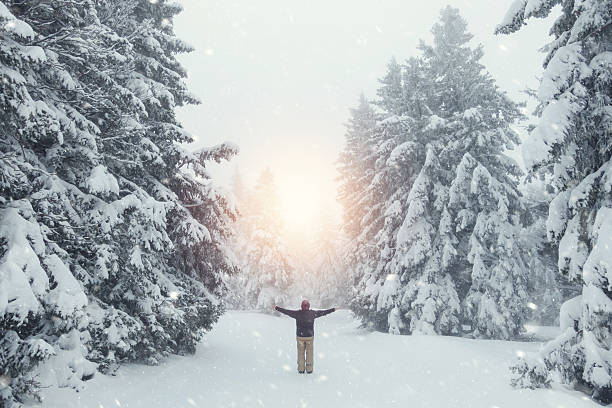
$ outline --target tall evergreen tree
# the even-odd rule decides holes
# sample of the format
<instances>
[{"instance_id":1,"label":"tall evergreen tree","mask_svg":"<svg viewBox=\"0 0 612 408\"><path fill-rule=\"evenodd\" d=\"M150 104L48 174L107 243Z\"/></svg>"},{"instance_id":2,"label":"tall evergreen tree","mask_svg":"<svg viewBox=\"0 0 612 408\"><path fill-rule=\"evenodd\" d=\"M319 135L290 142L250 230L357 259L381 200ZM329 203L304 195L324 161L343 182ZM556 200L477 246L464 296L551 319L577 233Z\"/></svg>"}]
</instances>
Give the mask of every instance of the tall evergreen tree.
<instances>
[{"instance_id":1,"label":"tall evergreen tree","mask_svg":"<svg viewBox=\"0 0 612 408\"><path fill-rule=\"evenodd\" d=\"M555 196L550 204L547 228L549 238L559 246L558 270L582 284L582 295L564 305L561 318L563 333L546 347L542 354L543 360L522 361L513 369L516 373L515 384L534 386L546 385L555 377L568 384L581 384L591 390L594 398L604 403L612 403L612 358L609 353L612 340L612 301L610 291L610 277L612 261L609 248L612 244L612 43L612 0L563 1L559 0L532 2L516 0L496 33L510 33L519 30L530 17L547 17L554 6L561 5L561 14L550 30L555 39L546 48L544 71L538 92L540 120L524 146L523 155L532 174L550 174Z\"/></svg>"},{"instance_id":2,"label":"tall evergreen tree","mask_svg":"<svg viewBox=\"0 0 612 408\"><path fill-rule=\"evenodd\" d=\"M345 247L350 242L345 235L341 233L338 221L334 216L333 208L323 205L317 213L317 224L310 242L304 242L298 253L292 253L294 276L291 289L292 296L291 300L298 304L303 299L309 299L311 303L323 308L347 304L351 296L352 284L349 270L344 263Z\"/></svg>"},{"instance_id":3,"label":"tall evergreen tree","mask_svg":"<svg viewBox=\"0 0 612 408\"><path fill-rule=\"evenodd\" d=\"M272 305L285 303L288 299L288 290L293 281L292 274L292 267L289 262L286 248L283 242L282 219L280 212L280 203L273 174L270 169L266 168L261 173L253 189L236 193L245 199L238 202L240 217L237 223L238 232L234 241L235 251L239 259L240 270L231 281L231 292L232 306L241 309L252 309L271 310ZM240 184L234 184L234 189L240 188Z\"/></svg>"},{"instance_id":4,"label":"tall evergreen tree","mask_svg":"<svg viewBox=\"0 0 612 408\"><path fill-rule=\"evenodd\" d=\"M473 335L506 338L518 334L525 314L526 269L522 263L513 261L520 250L517 233L520 214L523 210L517 189L519 170L515 163L501 153L519 140L509 125L521 117L518 107L499 90L480 62L483 50L467 45L472 37L456 8L446 7L432 30L434 38L432 46L421 42L422 57L409 59L400 69L401 82L390 80L398 77L396 65L392 63L384 80L379 105L387 110L381 113L376 132L378 138L375 175L369 189L377 191L383 217L375 233L375 251L357 286L358 295L355 302L357 313L377 327L396 333L406 332L458 334L461 322L473 325ZM496 284L502 275L511 284L503 288ZM393 85L402 87L401 91L391 92L388 88ZM397 102L384 99L401 98Z\"/></svg>"},{"instance_id":5,"label":"tall evergreen tree","mask_svg":"<svg viewBox=\"0 0 612 408\"><path fill-rule=\"evenodd\" d=\"M483 55L481 47L471 48L468 44L472 37L457 10L447 6L441 13L440 21L432 29L433 45L421 44L428 75L436 80L429 107L434 112L426 129L433 137L439 157L438 175L443 192L430 205L440 213L437 235L441 273L451 276L462 305L462 317L465 323L471 325L475 335L500 338L515 336L521 329L526 310L525 303L526 267L514 261L520 247L517 235L519 216L523 210L517 189L519 172L518 166L502 152L507 148L513 148L519 137L510 127L513 122L522 117L518 108L495 84L480 62ZM500 276L508 282L506 288L499 288Z\"/></svg>"},{"instance_id":6,"label":"tall evergreen tree","mask_svg":"<svg viewBox=\"0 0 612 408\"><path fill-rule=\"evenodd\" d=\"M365 192L373 176L374 159L373 144L373 132L376 125L376 115L365 96L361 94L357 108L351 110L351 117L346 125L345 146L340 155L338 170L340 175L339 200L344 207L343 218L343 231L353 238L357 237L361 230L361 223L367 211L367 206L360 202L365 198Z\"/></svg>"},{"instance_id":7,"label":"tall evergreen tree","mask_svg":"<svg viewBox=\"0 0 612 408\"><path fill-rule=\"evenodd\" d=\"M290 284L291 276L291 269L285 254L285 247L282 241L282 219L280 213L280 204L273 173L267 167L260 175L255 186L253 194L253 229L250 236L252 245L247 253L249 269L249 274L257 279L257 286L253 288L256 294L255 308L267 309L276 304L285 303L287 296L287 290Z\"/></svg>"},{"instance_id":8,"label":"tall evergreen tree","mask_svg":"<svg viewBox=\"0 0 612 408\"><path fill-rule=\"evenodd\" d=\"M351 110L351 116L346 126L345 147L340 156L338 170L340 174L339 200L343 207L343 223L341 229L347 236L349 241L348 245L350 249L347 254L346 267L350 272L351 277L357 281L370 270L369 261L375 251L373 242L381 217L382 203L379 194L371 185L376 175L377 162L380 156L378 152L377 117L376 112L362 93L357 108ZM353 304L359 305L372 300L371 294L356 289ZM364 308L360 309L354 308L357 312L362 311L367 314L370 309Z\"/></svg>"},{"instance_id":9,"label":"tall evergreen tree","mask_svg":"<svg viewBox=\"0 0 612 408\"><path fill-rule=\"evenodd\" d=\"M353 299L353 310L377 329L384 329L387 325L387 315L384 311L385 307L378 307L378 293L382 287L381 282L387 274L386 261L393 256L393 234L401 222L402 204L401 196L404 191L401 187L410 183L402 184L405 169L395 165L388 165L388 160L406 161L414 153L401 142L409 123L405 118L394 116L378 121L373 134L373 164L371 182L365 189L360 204L368 209L361 222L361 231L354 244L354 249L351 257L353 273L356 278L356 295ZM397 191L398 185L401 191Z\"/></svg>"},{"instance_id":10,"label":"tall evergreen tree","mask_svg":"<svg viewBox=\"0 0 612 408\"><path fill-rule=\"evenodd\" d=\"M372 265L366 273L367 279L362 279L360 283L370 288L365 291L370 292L377 318L374 325L379 329L388 330L392 333L410 332L411 328L401 319L398 305L401 301L402 286L408 281L410 274L405 270L399 270L397 266L397 250L402 243L398 241L407 213L411 211L412 202L411 189L420 177L420 170L426 161L426 136L422 131L429 109L426 94L431 85L423 69L422 59L410 58L402 68L402 92L378 93L383 99L395 94L403 99L385 105L400 107L394 112L385 112L380 114L377 136L379 158L377 162L376 175L369 189L374 197L378 198L382 211L381 221L378 225L374 241L377 251L373 253ZM387 86L383 80L383 87Z\"/></svg>"},{"instance_id":11,"label":"tall evergreen tree","mask_svg":"<svg viewBox=\"0 0 612 408\"><path fill-rule=\"evenodd\" d=\"M497 338L508 339L520 333L527 314L527 269L522 260L521 243L518 234L518 216L522 211L515 184L503 183L493 176L489 170L472 157L470 153L466 153L456 170L456 177L450 188L449 206L452 212L459 215L455 227L466 246L465 250L458 246L459 257L467 259L470 264L471 274L470 286L464 301L464 315L474 327L473 335Z\"/></svg>"},{"instance_id":12,"label":"tall evergreen tree","mask_svg":"<svg viewBox=\"0 0 612 408\"><path fill-rule=\"evenodd\" d=\"M548 192L544 181L531 179L530 181L525 180L521 186L524 202L527 210L524 215L523 228L520 233L523 244L523 259L527 266L528 270L533 271L528 282L529 316L529 321L538 325L550 326L559 325L559 310L564 301L572 298L578 295L581 287L577 283L568 281L567 277L558 273L557 263L558 257L558 247L547 239L546 224L549 203L552 195Z\"/></svg>"},{"instance_id":13,"label":"tall evergreen tree","mask_svg":"<svg viewBox=\"0 0 612 408\"><path fill-rule=\"evenodd\" d=\"M378 100L373 103L379 106L386 112L397 115L401 115L403 112L403 105L405 100L404 96L403 75L403 69L394 56L387 65L387 70L385 76L379 80L380 84L381 84L377 91Z\"/></svg>"},{"instance_id":14,"label":"tall evergreen tree","mask_svg":"<svg viewBox=\"0 0 612 408\"><path fill-rule=\"evenodd\" d=\"M96 369L111 370L123 361L137 360L154 363L168 353L192 352L204 329L210 328L222 309L219 296L220 273L232 271L225 245L233 209L211 184L205 168L206 161L227 158L236 153L236 148L226 144L192 154L180 146L191 139L174 118L175 106L193 102L182 80L185 74L174 55L189 49L172 34L172 17L181 9L167 1L4 1L0 2L0 43L4 51L0 57L2 121L6 125L0 132L0 240L2 247L0 262L0 375L9 377L9 384L0 391L1 404L12 406L36 390L35 371L38 363L54 368L59 386L81 387L81 381L92 377Z\"/></svg>"}]
</instances>

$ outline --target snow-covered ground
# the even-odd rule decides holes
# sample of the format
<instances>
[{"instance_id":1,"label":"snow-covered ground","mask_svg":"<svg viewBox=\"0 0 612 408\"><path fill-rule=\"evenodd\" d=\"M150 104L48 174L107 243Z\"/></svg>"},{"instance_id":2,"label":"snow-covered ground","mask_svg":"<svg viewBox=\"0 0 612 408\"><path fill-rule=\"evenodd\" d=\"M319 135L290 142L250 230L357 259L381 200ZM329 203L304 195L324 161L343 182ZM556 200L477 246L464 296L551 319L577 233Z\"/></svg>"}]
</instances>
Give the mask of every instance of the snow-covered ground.
<instances>
[{"instance_id":1,"label":"snow-covered ground","mask_svg":"<svg viewBox=\"0 0 612 408\"><path fill-rule=\"evenodd\" d=\"M495 341L480 341L457 338L425 336L397 336L361 331L349 311L339 311L316 321L315 364L313 375L298 374L296 370L294 327L293 319L246 312L230 312L224 315L193 356L171 357L162 366L129 365L121 368L115 377L97 375L80 394L68 389L45 389L43 407L123 408L218 407L373 407L450 408L469 407L496 408L578 408L599 406L580 393L559 388L552 390L515 390L510 387L508 365L514 361L517 352L535 351L542 344Z\"/></svg>"}]
</instances>

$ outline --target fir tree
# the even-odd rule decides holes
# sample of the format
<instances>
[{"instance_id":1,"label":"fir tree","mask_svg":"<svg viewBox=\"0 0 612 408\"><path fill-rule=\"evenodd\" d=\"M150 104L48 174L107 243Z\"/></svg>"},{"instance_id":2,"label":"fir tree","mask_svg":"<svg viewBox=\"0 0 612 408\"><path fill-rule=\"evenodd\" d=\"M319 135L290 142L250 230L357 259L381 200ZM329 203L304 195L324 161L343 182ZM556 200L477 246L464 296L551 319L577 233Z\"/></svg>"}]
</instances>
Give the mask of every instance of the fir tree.
<instances>
[{"instance_id":1,"label":"fir tree","mask_svg":"<svg viewBox=\"0 0 612 408\"><path fill-rule=\"evenodd\" d=\"M379 158L377 144L377 115L365 96L361 95L358 107L351 110L351 116L346 126L345 147L340 156L338 170L340 174L339 200L343 207L343 218L342 231L347 235L349 242L347 246L351 248L347 254L345 265L354 280L359 281L369 270L368 261L374 252L373 238L377 229L376 224L380 217L380 211L382 207L378 193L370 187L375 175L376 163ZM356 299L353 299L354 310L358 313L362 312L367 313L370 308L365 307L361 308L362 303L372 300L371 296L361 291L356 291Z\"/></svg>"},{"instance_id":2,"label":"fir tree","mask_svg":"<svg viewBox=\"0 0 612 408\"><path fill-rule=\"evenodd\" d=\"M127 1L90 2L38 1L26 2L6 1L0 2L0 42L5 51L0 58L2 121L8 125L1 130L0 195L2 257L0 263L0 303L2 375L9 377L9 385L0 391L2 403L11 407L36 390L35 373L37 363L53 367L59 386L82 387L81 381L92 377L96 369L111 370L124 361L138 360L156 364L166 354L192 352L205 329L209 329L223 308L219 300L221 274L233 268L225 244L234 209L211 184L205 168L206 161L227 158L236 153L235 146L223 145L193 154L180 146L192 140L173 116L176 105L194 102L183 82L185 74L174 55L189 49L173 35L171 19L181 9L169 2Z\"/></svg>"},{"instance_id":3,"label":"fir tree","mask_svg":"<svg viewBox=\"0 0 612 408\"><path fill-rule=\"evenodd\" d=\"M403 69L394 56L387 65L387 71L384 77L378 81L382 84L377 91L377 95L379 98L375 103L379 106L386 112L397 115L402 115L403 111L403 105L405 100L404 96L403 75Z\"/></svg>"},{"instance_id":4,"label":"fir tree","mask_svg":"<svg viewBox=\"0 0 612 408\"><path fill-rule=\"evenodd\" d=\"M396 163L418 162L414 144L404 140L412 123L411 118L394 115L387 117L381 115L373 132L371 140L372 153L369 185L363 190L359 205L367 210L360 223L360 232L352 244L353 249L350 258L350 267L356 281L356 295L351 303L354 312L377 329L384 330L387 326L387 315L386 304L379 304L378 295L389 272L387 265L389 259L393 256L394 234L401 222L401 217L405 204L401 197L406 194L413 173L412 166L402 167Z\"/></svg>"},{"instance_id":5,"label":"fir tree","mask_svg":"<svg viewBox=\"0 0 612 408\"><path fill-rule=\"evenodd\" d=\"M241 215L237 224L237 235L234 241L235 251L239 259L240 271L231 281L232 291L229 296L233 299L233 307L249 309L258 309L269 311L274 304L281 304L287 301L289 288L292 283L292 267L289 262L286 248L283 242L282 227L283 223L280 212L280 204L273 173L267 167L261 173L253 189L249 191L240 193L246 199L237 203ZM234 188L240 186L235 184Z\"/></svg>"},{"instance_id":6,"label":"fir tree","mask_svg":"<svg viewBox=\"0 0 612 408\"><path fill-rule=\"evenodd\" d=\"M610 266L612 262L608 248L612 244L611 157L612 123L610 113L612 102L612 3L608 0L530 2L519 0L514 3L501 25L497 29L497 33L509 33L519 30L530 17L546 17L554 5L561 4L561 14L550 30L555 39L546 48L544 71L538 92L540 121L523 148L524 158L532 174L546 174L552 177L551 183L556 195L551 202L546 226L549 238L559 246L559 271L582 284L582 295L562 308L561 317L564 333L546 347L542 354L543 363L521 362L514 368L516 385L540 386L549 384L552 377L569 384L580 384L592 390L593 398L604 403L612 402L612 361L610 357L612 302L610 294ZM533 374L547 371L547 376Z\"/></svg>"},{"instance_id":7,"label":"fir tree","mask_svg":"<svg viewBox=\"0 0 612 408\"><path fill-rule=\"evenodd\" d=\"M293 282L291 289L292 295L291 300L297 303L303 299L309 299L311 304L315 304L322 308L348 304L352 287L349 271L344 262L344 253L346 245L350 242L345 235L341 233L339 223L334 216L333 207L323 206L317 214L317 225L310 242L304 243L298 254L292 254L294 275Z\"/></svg>"},{"instance_id":8,"label":"fir tree","mask_svg":"<svg viewBox=\"0 0 612 408\"><path fill-rule=\"evenodd\" d=\"M510 128L511 123L521 117L517 106L498 89L480 62L482 55L481 47L470 48L468 43L473 36L467 32L467 26L456 9L449 7L442 10L440 21L432 29L434 39L432 45L420 44L428 77L436 79L429 93L430 97L428 107L433 111L423 131L433 140L430 144L437 153L439 164L430 178L437 183L436 193L425 205L435 217L436 234L432 240L435 244L431 257L434 265L429 268L439 273L439 281L451 286L444 290L433 290L441 299L431 295L431 304L445 304L444 297L454 289L462 303L462 319L476 329L475 334L505 339L519 332L525 309L523 300L526 270L520 265L513 264L510 246L516 251L519 245L514 234L518 214L522 210L516 188L519 171L515 163L501 153L506 148L512 148L518 137ZM504 291L507 302L498 304L490 292L478 300L504 309L502 318L493 322L478 314L473 314L471 294L480 293L487 287L491 288L498 282L496 274L485 274L483 268L505 269L498 274L506 276L512 284ZM458 333L457 321L449 316L448 311L440 310L436 318L451 322L440 325L451 333ZM499 250L485 244L482 227L486 224L494 228L490 239ZM487 248L489 255L486 260L472 255L482 247ZM495 185L498 191L496 195L487 189ZM481 303L478 307L481 313L488 307ZM469 169L464 166L473 159ZM483 333L483 325L490 326ZM509 332L505 331L506 326L512 327Z\"/></svg>"},{"instance_id":9,"label":"fir tree","mask_svg":"<svg viewBox=\"0 0 612 408\"><path fill-rule=\"evenodd\" d=\"M374 296L373 308L377 311L376 326L380 329L388 329L392 333L397 334L411 331L411 326L401 319L399 304L403 302L402 291L411 276L409 272L398 268L397 252L402 244L397 242L405 221L406 213L410 211L411 201L411 188L420 176L419 172L426 160L426 136L421 130L429 110L426 93L431 83L422 71L422 59L410 58L402 68L402 91L393 93L402 96L403 100L394 102L396 106L401 106L401 114L386 112L379 114L382 118L377 129L378 155L375 177L368 190L372 196L378 199L382 215L378 224L374 241L377 251L373 253L372 265L366 273L367 280L362 279L361 283L376 289L372 292Z\"/></svg>"},{"instance_id":10,"label":"fir tree","mask_svg":"<svg viewBox=\"0 0 612 408\"><path fill-rule=\"evenodd\" d=\"M557 263L558 257L558 247L547 239L546 228L546 221L548 214L548 207L552 194L548 192L544 181L532 179L521 184L521 190L526 209L523 219L523 228L520 232L523 250L523 259L528 269L532 272L528 281L529 321L539 325L553 326L559 324L559 311L563 302L578 295L581 288L579 284L568 281L566 277L558 273Z\"/></svg>"},{"instance_id":11,"label":"fir tree","mask_svg":"<svg viewBox=\"0 0 612 408\"><path fill-rule=\"evenodd\" d=\"M372 140L376 121L375 114L366 97L362 94L357 108L351 110L351 117L346 125L345 146L340 155L338 170L340 174L339 200L344 207L343 218L343 231L351 237L357 237L360 232L361 223L367 211L367 206L361 203L373 175L373 164L372 160L374 156Z\"/></svg>"},{"instance_id":12,"label":"fir tree","mask_svg":"<svg viewBox=\"0 0 612 408\"><path fill-rule=\"evenodd\" d=\"M466 241L467 253L458 251L471 265L470 287L464 301L464 312L468 320L474 327L473 335L494 338L510 339L520 333L527 313L527 269L522 261L517 219L513 213L520 211L520 203L516 190L492 176L488 169L474 159L470 154L466 153L457 169L457 175L450 188L449 207L460 216L461 224L456 226L458 233Z\"/></svg>"},{"instance_id":13,"label":"fir tree","mask_svg":"<svg viewBox=\"0 0 612 408\"><path fill-rule=\"evenodd\" d=\"M439 235L451 233L450 217L441 207L446 195L445 189L440 182L440 165L433 150L430 149L420 172L413 184L407 199L409 205L396 238L397 248L393 261L393 269L401 274L402 287L396 303L403 319L408 321L402 325L409 326L411 332L421 334L458 334L460 308L459 299L453 279L444 269L442 262L447 260L441 257L443 240L438 236L436 229L440 225Z\"/></svg>"},{"instance_id":14,"label":"fir tree","mask_svg":"<svg viewBox=\"0 0 612 408\"><path fill-rule=\"evenodd\" d=\"M362 264L362 273L359 278L353 307L363 319L378 328L396 333L408 332L458 334L461 321L473 325L475 335L507 338L518 334L525 316L526 270L522 263L512 260L521 251L517 233L522 206L517 189L519 170L514 162L502 154L504 149L512 147L519 139L509 126L521 116L518 107L499 90L480 62L482 51L480 47L470 48L468 43L472 37L457 10L447 6L433 29L433 45L421 43L422 57L412 58L398 68L393 62L381 88L379 105L383 108L373 137L376 155L373 178L366 191L376 198L378 220L369 224L372 246L376 248ZM500 276L506 276L512 284L505 288L495 287ZM487 249L488 255L473 256L479 246ZM483 226L489 223L493 230L485 237ZM495 321L488 320L486 314L500 316ZM392 86L403 88L391 93ZM486 296L474 296L485 291ZM361 223L362 232L367 224Z\"/></svg>"}]
</instances>

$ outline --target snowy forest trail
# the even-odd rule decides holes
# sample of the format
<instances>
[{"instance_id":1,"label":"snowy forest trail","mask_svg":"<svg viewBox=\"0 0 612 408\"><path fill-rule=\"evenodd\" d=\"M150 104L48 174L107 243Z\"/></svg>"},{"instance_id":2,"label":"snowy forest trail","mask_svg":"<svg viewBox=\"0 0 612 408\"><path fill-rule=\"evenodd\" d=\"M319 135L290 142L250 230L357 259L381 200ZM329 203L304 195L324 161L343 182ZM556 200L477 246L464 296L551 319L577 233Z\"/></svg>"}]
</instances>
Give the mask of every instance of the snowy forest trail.
<instances>
[{"instance_id":1,"label":"snowy forest trail","mask_svg":"<svg viewBox=\"0 0 612 408\"><path fill-rule=\"evenodd\" d=\"M81 393L66 389L45 389L43 407L121 408L220 407L332 407L493 408L545 408L578 408L599 406L581 394L563 389L547 390L515 390L510 387L508 366L515 360L517 351L535 351L542 344L495 341L482 341L448 337L424 336L394 336L363 331L349 312L343 310L317 320L316 329L314 374L309 375L296 373L294 319L247 312L227 312L198 348L195 356L171 357L161 366L128 365L121 368L115 376L97 375Z\"/></svg>"}]
</instances>

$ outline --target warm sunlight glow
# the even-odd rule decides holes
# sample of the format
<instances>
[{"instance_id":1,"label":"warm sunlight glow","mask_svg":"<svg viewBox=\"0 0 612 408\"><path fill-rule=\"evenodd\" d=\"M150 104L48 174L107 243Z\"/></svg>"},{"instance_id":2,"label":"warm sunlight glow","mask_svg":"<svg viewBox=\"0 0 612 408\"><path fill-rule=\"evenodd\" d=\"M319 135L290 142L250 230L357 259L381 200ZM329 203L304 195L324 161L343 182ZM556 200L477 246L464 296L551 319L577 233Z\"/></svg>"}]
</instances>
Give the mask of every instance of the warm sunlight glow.
<instances>
[{"instance_id":1,"label":"warm sunlight glow","mask_svg":"<svg viewBox=\"0 0 612 408\"><path fill-rule=\"evenodd\" d=\"M309 234L312 229L316 228L318 215L322 211L323 203L322 190L318 189L315 183L309 182L302 177L294 177L293 179L279 185L279 192L281 204L281 210L285 228L290 233Z\"/></svg>"},{"instance_id":2,"label":"warm sunlight glow","mask_svg":"<svg viewBox=\"0 0 612 408\"><path fill-rule=\"evenodd\" d=\"M335 168L320 157L314 149L310 151L302 148L301 153L293 152L281 155L282 159L277 162L274 171L279 194L280 208L285 232L288 238L306 241L312 238L319 228L324 216L339 220L340 209L336 201L336 185L334 180L337 176Z\"/></svg>"}]
</instances>

